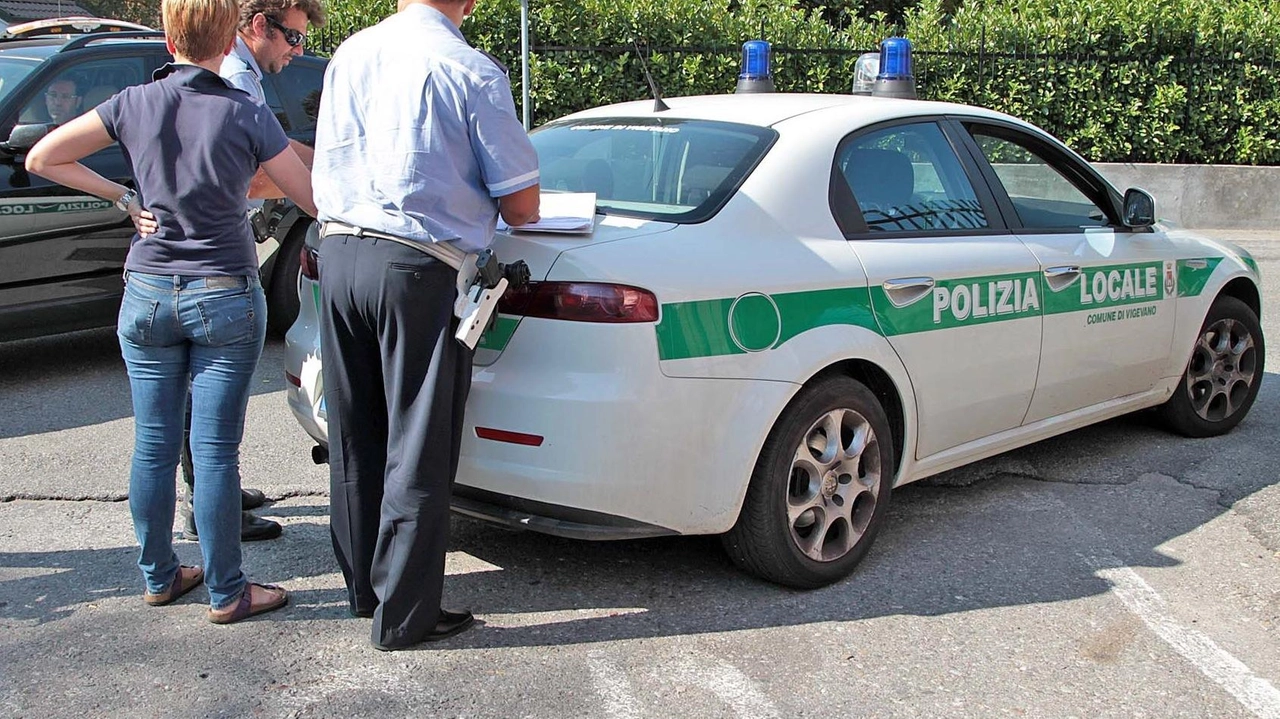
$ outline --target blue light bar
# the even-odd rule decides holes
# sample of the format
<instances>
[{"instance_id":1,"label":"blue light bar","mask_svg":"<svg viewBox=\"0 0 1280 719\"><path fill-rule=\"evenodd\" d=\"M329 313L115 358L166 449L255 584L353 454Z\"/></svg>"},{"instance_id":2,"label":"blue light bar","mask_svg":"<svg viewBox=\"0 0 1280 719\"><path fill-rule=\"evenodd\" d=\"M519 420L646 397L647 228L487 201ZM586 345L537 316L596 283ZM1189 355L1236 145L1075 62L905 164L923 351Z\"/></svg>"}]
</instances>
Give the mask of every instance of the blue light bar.
<instances>
[{"instance_id":1,"label":"blue light bar","mask_svg":"<svg viewBox=\"0 0 1280 719\"><path fill-rule=\"evenodd\" d=\"M762 80L770 77L770 43L762 40L751 40L744 43L742 47L742 70L739 76L739 80Z\"/></svg>"},{"instance_id":2,"label":"blue light bar","mask_svg":"<svg viewBox=\"0 0 1280 719\"><path fill-rule=\"evenodd\" d=\"M774 92L774 87L770 71L770 43L763 40L751 40L744 43L742 49L742 69L738 77L736 92L749 93Z\"/></svg>"},{"instance_id":3,"label":"blue light bar","mask_svg":"<svg viewBox=\"0 0 1280 719\"><path fill-rule=\"evenodd\" d=\"M881 44L879 73L876 79L891 80L906 80L913 79L910 41L902 37L890 37L883 40Z\"/></svg>"},{"instance_id":4,"label":"blue light bar","mask_svg":"<svg viewBox=\"0 0 1280 719\"><path fill-rule=\"evenodd\" d=\"M904 37L889 37L882 41L879 56L879 71L873 84L871 92L872 96L904 99L916 99L916 91L911 58L911 43Z\"/></svg>"}]
</instances>

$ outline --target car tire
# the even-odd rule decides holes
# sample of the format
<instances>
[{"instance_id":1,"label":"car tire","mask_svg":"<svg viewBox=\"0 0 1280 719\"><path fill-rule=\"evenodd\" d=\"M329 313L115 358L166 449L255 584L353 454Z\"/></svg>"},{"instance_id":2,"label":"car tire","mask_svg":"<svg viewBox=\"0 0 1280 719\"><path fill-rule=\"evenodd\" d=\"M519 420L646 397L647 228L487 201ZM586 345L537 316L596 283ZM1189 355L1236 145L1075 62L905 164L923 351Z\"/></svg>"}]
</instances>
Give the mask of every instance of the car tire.
<instances>
[{"instance_id":1,"label":"car tire","mask_svg":"<svg viewBox=\"0 0 1280 719\"><path fill-rule=\"evenodd\" d=\"M830 377L802 391L786 408L766 439L752 476L738 521L721 539L730 558L746 571L781 585L806 589L824 586L848 576L870 548L887 511L896 468L887 416L873 393L862 384L845 376ZM839 442L827 440L838 427Z\"/></svg>"},{"instance_id":2,"label":"car tire","mask_svg":"<svg viewBox=\"0 0 1280 719\"><path fill-rule=\"evenodd\" d=\"M303 247L306 229L311 222L305 218L295 223L278 250L267 291L268 321L268 329L274 336L283 337L296 320L299 312L300 304L298 292L298 281L300 270L300 253Z\"/></svg>"},{"instance_id":3,"label":"car tire","mask_svg":"<svg viewBox=\"0 0 1280 719\"><path fill-rule=\"evenodd\" d=\"M1188 437L1209 437L1224 434L1236 426L1249 411L1259 391L1264 371L1265 346L1262 330L1257 316L1242 300L1223 295L1214 300L1196 337L1187 366L1175 387L1173 394L1158 410L1162 420L1174 431Z\"/></svg>"}]
</instances>

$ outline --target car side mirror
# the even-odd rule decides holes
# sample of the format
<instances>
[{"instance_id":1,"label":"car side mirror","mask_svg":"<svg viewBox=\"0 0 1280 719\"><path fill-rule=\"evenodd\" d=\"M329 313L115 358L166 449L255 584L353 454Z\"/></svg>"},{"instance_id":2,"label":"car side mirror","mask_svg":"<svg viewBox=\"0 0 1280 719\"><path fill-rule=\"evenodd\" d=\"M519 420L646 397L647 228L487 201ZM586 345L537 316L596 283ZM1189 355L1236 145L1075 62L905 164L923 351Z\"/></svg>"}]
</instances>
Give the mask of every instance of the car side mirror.
<instances>
[{"instance_id":1,"label":"car side mirror","mask_svg":"<svg viewBox=\"0 0 1280 719\"><path fill-rule=\"evenodd\" d=\"M1125 193L1123 203L1123 220L1125 225L1131 228L1147 228L1155 224L1155 217L1154 200L1150 194L1140 188L1130 188Z\"/></svg>"},{"instance_id":2,"label":"car side mirror","mask_svg":"<svg viewBox=\"0 0 1280 719\"><path fill-rule=\"evenodd\" d=\"M20 124L13 128L7 141L3 143L3 149L15 155L22 154L28 151L41 139L49 133L49 125L42 123Z\"/></svg>"}]
</instances>

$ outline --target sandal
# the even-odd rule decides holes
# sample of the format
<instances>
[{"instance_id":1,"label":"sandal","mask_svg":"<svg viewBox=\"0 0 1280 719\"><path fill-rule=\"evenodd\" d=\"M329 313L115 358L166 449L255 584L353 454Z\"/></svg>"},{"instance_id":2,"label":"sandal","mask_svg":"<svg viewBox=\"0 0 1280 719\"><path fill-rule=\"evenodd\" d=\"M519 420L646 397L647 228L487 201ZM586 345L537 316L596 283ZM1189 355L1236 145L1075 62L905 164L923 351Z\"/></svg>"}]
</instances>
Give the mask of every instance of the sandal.
<instances>
[{"instance_id":1,"label":"sandal","mask_svg":"<svg viewBox=\"0 0 1280 719\"><path fill-rule=\"evenodd\" d=\"M235 602L222 609L210 609L208 613L209 621L216 624L228 624L237 622L250 617L269 612L284 606L288 603L288 592L280 586L254 583L247 583Z\"/></svg>"},{"instance_id":2,"label":"sandal","mask_svg":"<svg viewBox=\"0 0 1280 719\"><path fill-rule=\"evenodd\" d=\"M204 578L204 570L199 567L184 565L180 565L176 574L165 591L158 593L145 592L143 598L145 603L151 606L162 606L170 604L202 583Z\"/></svg>"}]
</instances>

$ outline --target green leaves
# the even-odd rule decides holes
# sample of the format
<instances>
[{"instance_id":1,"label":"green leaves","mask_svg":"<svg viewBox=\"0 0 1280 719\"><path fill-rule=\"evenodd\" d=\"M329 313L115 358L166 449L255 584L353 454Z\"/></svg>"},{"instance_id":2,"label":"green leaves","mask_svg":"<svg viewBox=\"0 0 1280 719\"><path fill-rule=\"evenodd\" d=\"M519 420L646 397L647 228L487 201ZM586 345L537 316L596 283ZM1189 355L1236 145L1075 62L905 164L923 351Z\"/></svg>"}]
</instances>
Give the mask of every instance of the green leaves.
<instances>
[{"instance_id":1,"label":"green leaves","mask_svg":"<svg viewBox=\"0 0 1280 719\"><path fill-rule=\"evenodd\" d=\"M664 97L732 92L737 77L741 43L763 35L774 45L774 79L779 91L845 93L851 88L853 63L860 52L875 50L883 37L902 34L913 40L920 97L985 106L1022 117L1061 137L1095 161L1280 164L1280 69L1276 54L1280 39L1280 17L1275 0L1083 0L1067 3L1056 0L919 0L896 26L882 12L863 20L857 12L828 12L836 4L780 0L530 0L532 116L537 124L595 105L650 97L641 64L642 55ZM513 86L520 87L520 0L482 0L463 30L473 44L492 52L510 67ZM323 34L331 43L394 12L394 0L326 0L330 21Z\"/></svg>"}]
</instances>

